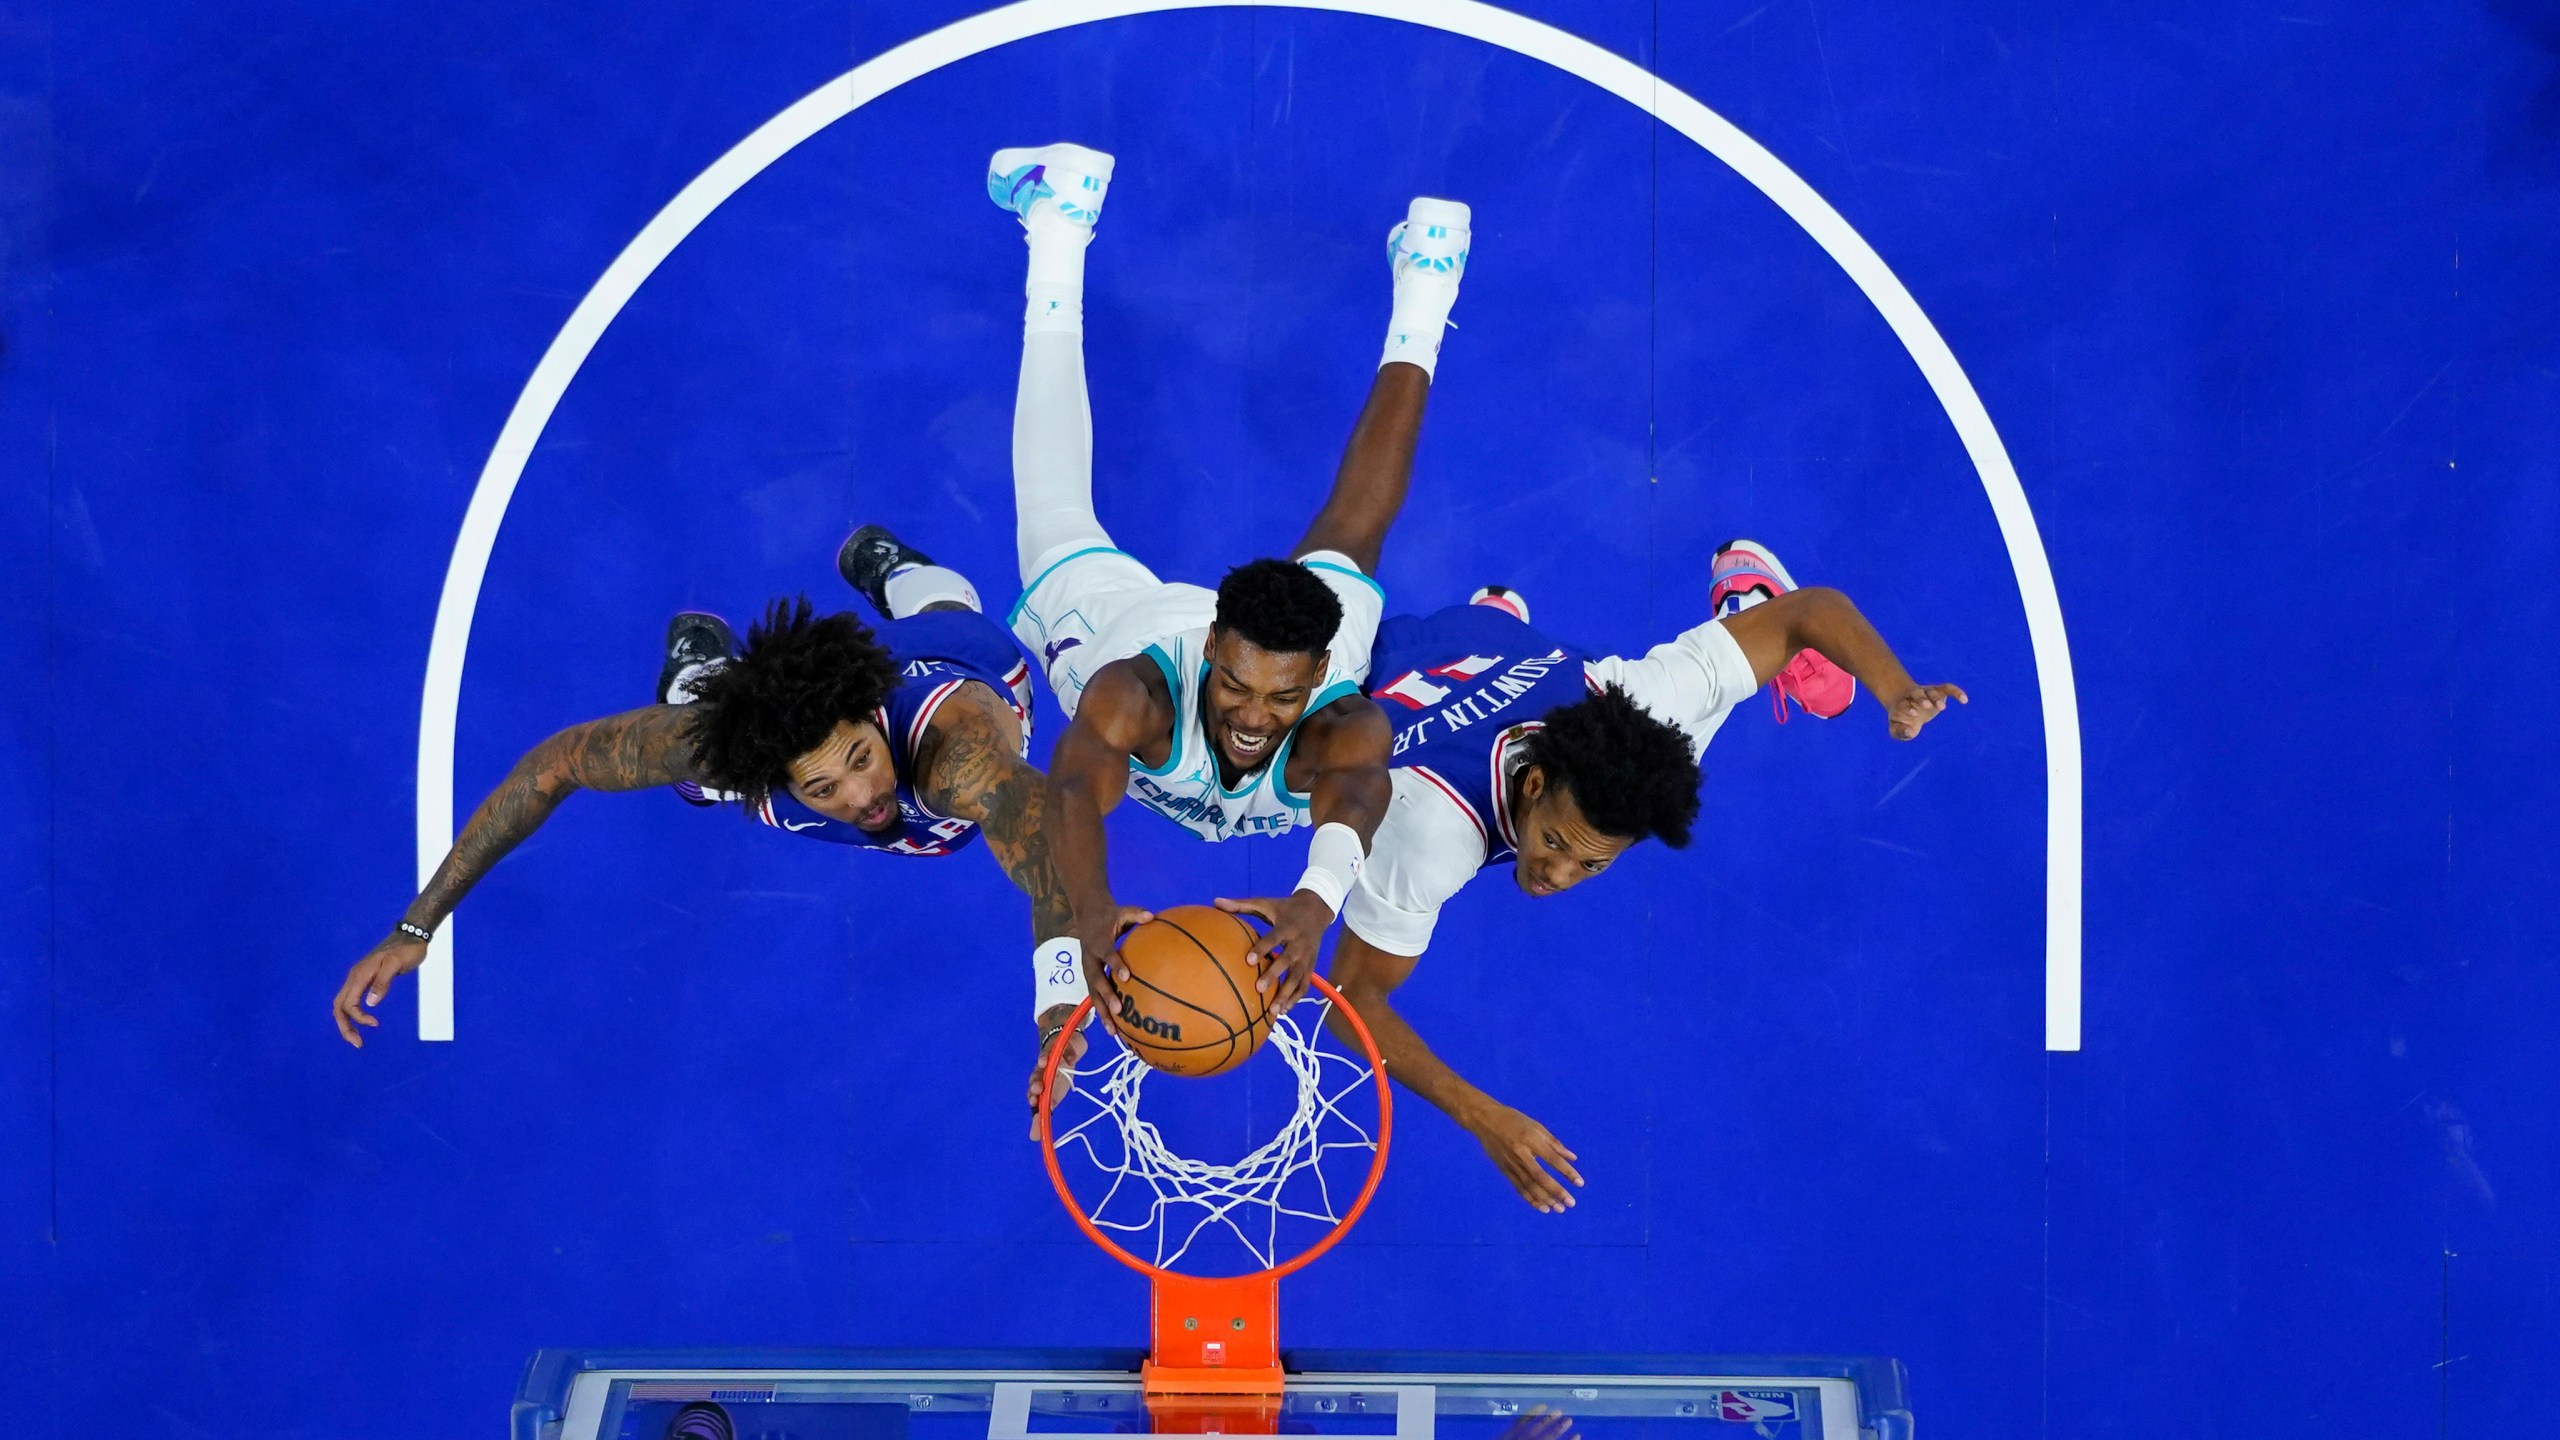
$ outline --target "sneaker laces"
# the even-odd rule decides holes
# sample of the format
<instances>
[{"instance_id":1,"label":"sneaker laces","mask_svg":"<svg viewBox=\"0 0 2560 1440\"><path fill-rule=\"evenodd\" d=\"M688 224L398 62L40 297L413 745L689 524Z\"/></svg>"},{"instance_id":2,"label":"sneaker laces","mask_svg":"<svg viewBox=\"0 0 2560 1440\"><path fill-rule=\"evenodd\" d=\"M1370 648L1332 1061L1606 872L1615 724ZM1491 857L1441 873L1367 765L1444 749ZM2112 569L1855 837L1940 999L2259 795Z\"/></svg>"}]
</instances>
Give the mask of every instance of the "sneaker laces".
<instances>
[{"instance_id":1,"label":"sneaker laces","mask_svg":"<svg viewBox=\"0 0 2560 1440\"><path fill-rule=\"evenodd\" d=\"M1793 698L1800 707L1805 703L1796 692L1792 663L1781 671L1769 682L1773 712L1777 723L1782 725L1789 722L1788 700Z\"/></svg>"}]
</instances>

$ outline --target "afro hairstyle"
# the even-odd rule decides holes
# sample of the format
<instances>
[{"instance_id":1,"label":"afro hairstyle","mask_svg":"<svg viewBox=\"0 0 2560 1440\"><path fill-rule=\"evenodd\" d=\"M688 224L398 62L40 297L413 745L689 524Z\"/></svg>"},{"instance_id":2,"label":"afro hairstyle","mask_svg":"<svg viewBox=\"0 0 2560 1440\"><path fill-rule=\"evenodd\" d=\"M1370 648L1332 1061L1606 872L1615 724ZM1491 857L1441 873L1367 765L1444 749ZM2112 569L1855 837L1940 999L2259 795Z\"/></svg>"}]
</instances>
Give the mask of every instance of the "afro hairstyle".
<instances>
[{"instance_id":1,"label":"afro hairstyle","mask_svg":"<svg viewBox=\"0 0 2560 1440\"><path fill-rule=\"evenodd\" d=\"M1701 772L1684 732L1644 711L1624 690L1613 684L1583 700L1551 710L1527 739L1528 760L1571 795L1586 820L1601 833L1635 842L1652 835L1674 849L1685 848L1700 805Z\"/></svg>"},{"instance_id":2,"label":"afro hairstyle","mask_svg":"<svg viewBox=\"0 0 2560 1440\"><path fill-rule=\"evenodd\" d=\"M1325 655L1342 619L1341 601L1306 565L1264 557L1230 569L1217 588L1216 626L1267 652Z\"/></svg>"},{"instance_id":3,"label":"afro hairstyle","mask_svg":"<svg viewBox=\"0 0 2560 1440\"><path fill-rule=\"evenodd\" d=\"M789 782L791 764L819 746L841 721L868 721L901 679L898 665L870 629L850 614L815 615L807 597L774 601L750 631L742 654L695 682L696 700L688 732L700 778L707 786L740 794L751 807Z\"/></svg>"}]
</instances>

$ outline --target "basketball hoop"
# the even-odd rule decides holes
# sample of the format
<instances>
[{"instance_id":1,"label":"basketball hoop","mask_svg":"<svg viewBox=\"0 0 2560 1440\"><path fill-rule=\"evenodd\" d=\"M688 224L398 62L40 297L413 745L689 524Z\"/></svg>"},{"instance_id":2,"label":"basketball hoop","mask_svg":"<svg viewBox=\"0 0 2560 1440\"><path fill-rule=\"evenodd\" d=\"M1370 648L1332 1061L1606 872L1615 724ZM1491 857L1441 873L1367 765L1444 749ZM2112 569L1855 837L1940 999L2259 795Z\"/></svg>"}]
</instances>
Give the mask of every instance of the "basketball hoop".
<instances>
[{"instance_id":1,"label":"basketball hoop","mask_svg":"<svg viewBox=\"0 0 2560 1440\"><path fill-rule=\"evenodd\" d=\"M1280 1133L1229 1165L1196 1160L1172 1152L1159 1128L1137 1112L1151 1070L1115 1037L1112 1058L1072 1075L1069 1096L1052 1098L1067 1036L1078 1031L1095 1002L1085 997L1053 1042L1043 1067L1038 1122L1045 1166L1058 1196L1085 1235L1115 1259L1149 1278L1152 1292L1151 1354L1141 1374L1151 1410L1165 1429L1268 1433L1284 1384L1276 1341L1277 1283L1331 1249L1363 1214L1383 1175L1390 1141L1392 1097L1384 1063L1365 1024L1328 980L1310 977L1322 999L1312 1028L1285 1014L1274 1016L1265 1049L1277 1055L1296 1079L1296 1107ZM1204 1234L1239 1241L1260 1268L1232 1276L1197 1276L1176 1269ZM1069 1186L1059 1160L1061 1147L1077 1151L1113 1179L1090 1212ZM1337 1189L1321 1169L1328 1153L1370 1150L1365 1178L1348 1206L1336 1207ZM1326 1010L1338 1010L1361 1045L1357 1056L1324 1049ZM1331 1227L1291 1256L1278 1254L1283 1220ZM1341 1108L1364 1086L1375 1090L1375 1133ZM1066 1098L1089 1104L1094 1112L1059 1131L1053 1111ZM1134 1238L1152 1233L1149 1259L1114 1238L1114 1231ZM1114 1217L1114 1202L1145 1211L1143 1217Z\"/></svg>"}]
</instances>

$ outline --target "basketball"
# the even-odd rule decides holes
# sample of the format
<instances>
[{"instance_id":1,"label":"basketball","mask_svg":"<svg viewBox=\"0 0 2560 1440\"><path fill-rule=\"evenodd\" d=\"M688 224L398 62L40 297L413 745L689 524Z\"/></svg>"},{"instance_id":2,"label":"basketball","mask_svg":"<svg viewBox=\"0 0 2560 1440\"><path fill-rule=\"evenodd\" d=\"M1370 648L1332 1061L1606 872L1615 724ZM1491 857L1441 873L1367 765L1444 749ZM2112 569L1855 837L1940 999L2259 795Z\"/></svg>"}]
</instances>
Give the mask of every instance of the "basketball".
<instances>
[{"instance_id":1,"label":"basketball","mask_svg":"<svg viewBox=\"0 0 2560 1440\"><path fill-rule=\"evenodd\" d=\"M1203 1077L1222 1073L1250 1057L1266 1040L1271 1022L1267 996L1257 988L1258 976L1248 956L1257 934L1243 918L1208 906L1186 905L1159 911L1155 919L1132 929L1122 940L1117 953L1130 978L1117 982L1123 999L1119 1012L1106 1017L1120 1040L1153 1068L1178 1076Z\"/></svg>"}]
</instances>

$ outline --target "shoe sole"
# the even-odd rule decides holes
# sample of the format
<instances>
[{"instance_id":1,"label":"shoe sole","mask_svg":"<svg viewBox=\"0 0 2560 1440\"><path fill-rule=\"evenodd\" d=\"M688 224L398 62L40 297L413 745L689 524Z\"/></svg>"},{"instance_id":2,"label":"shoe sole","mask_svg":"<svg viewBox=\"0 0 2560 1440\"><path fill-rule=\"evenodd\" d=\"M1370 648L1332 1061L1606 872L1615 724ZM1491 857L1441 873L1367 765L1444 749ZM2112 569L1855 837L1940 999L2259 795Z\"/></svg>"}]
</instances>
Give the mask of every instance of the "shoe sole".
<instances>
[{"instance_id":1,"label":"shoe sole","mask_svg":"<svg viewBox=\"0 0 2560 1440\"><path fill-rule=\"evenodd\" d=\"M1004 173L1030 165L1055 165L1090 175L1107 182L1111 177L1117 159L1111 154L1069 142L1056 142L1043 146L1005 148L993 153L989 165L990 171Z\"/></svg>"},{"instance_id":2,"label":"shoe sole","mask_svg":"<svg viewBox=\"0 0 2560 1440\"><path fill-rule=\"evenodd\" d=\"M1406 220L1410 226L1436 226L1461 231L1469 229L1471 224L1471 209L1466 203L1431 197L1415 197L1410 204Z\"/></svg>"},{"instance_id":3,"label":"shoe sole","mask_svg":"<svg viewBox=\"0 0 2560 1440\"><path fill-rule=\"evenodd\" d=\"M874 597L854 575L850 559L857 553L857 544L866 531L877 529L893 541L898 539L884 528L866 524L858 527L840 544L835 564L839 576L849 587L885 611L882 597ZM929 556L902 541L897 541L907 553L914 557L913 564L930 565L935 563Z\"/></svg>"},{"instance_id":4,"label":"shoe sole","mask_svg":"<svg viewBox=\"0 0 2560 1440\"><path fill-rule=\"evenodd\" d=\"M1517 591L1506 587L1499 587L1504 592L1500 595L1480 593L1470 598L1469 604L1494 609L1511 615L1525 625L1531 623L1527 599ZM1486 591L1497 587L1481 587Z\"/></svg>"},{"instance_id":5,"label":"shoe sole","mask_svg":"<svg viewBox=\"0 0 2560 1440\"><path fill-rule=\"evenodd\" d=\"M1741 552L1751 557L1776 578L1789 592L1798 588L1788 571L1772 552L1757 542L1745 539L1735 539L1717 550L1717 557L1732 552Z\"/></svg>"}]
</instances>

